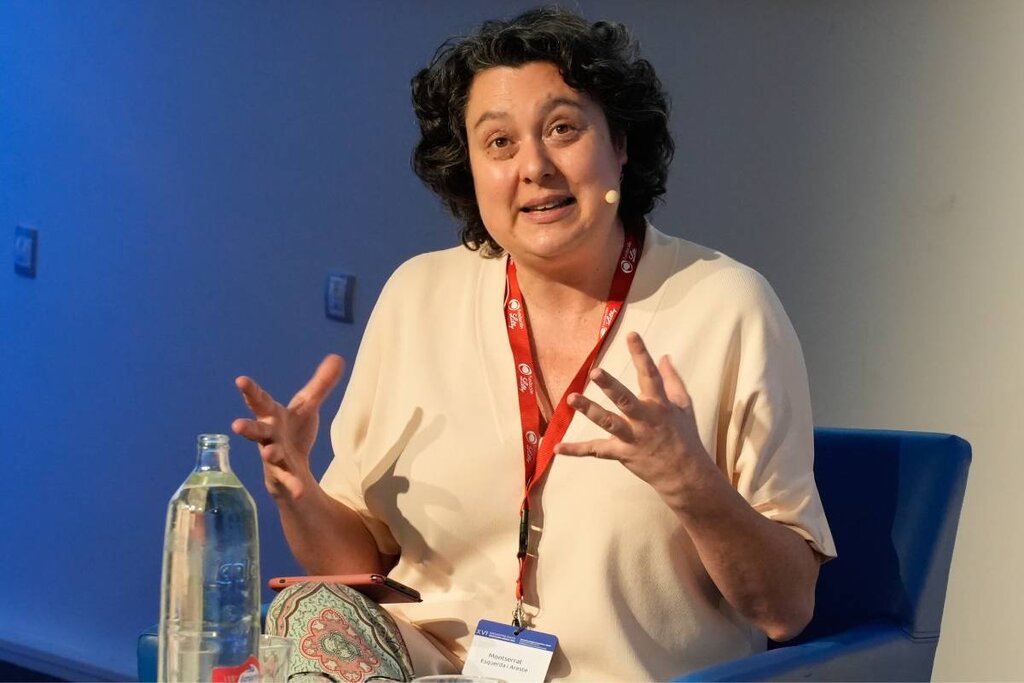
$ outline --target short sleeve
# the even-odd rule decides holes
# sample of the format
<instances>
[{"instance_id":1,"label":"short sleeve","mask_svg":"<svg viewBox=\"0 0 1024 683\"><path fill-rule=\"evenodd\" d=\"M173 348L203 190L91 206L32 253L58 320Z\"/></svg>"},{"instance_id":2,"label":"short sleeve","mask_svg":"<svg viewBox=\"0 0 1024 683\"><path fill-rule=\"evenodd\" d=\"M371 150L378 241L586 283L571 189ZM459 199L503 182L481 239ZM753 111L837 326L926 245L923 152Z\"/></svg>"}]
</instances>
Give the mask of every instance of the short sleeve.
<instances>
[{"instance_id":1,"label":"short sleeve","mask_svg":"<svg viewBox=\"0 0 1024 683\"><path fill-rule=\"evenodd\" d=\"M367 452L375 405L385 400L380 381L383 372L382 359L387 357L387 344L393 337L392 331L395 314L390 308L392 279L385 287L368 321L341 405L331 427L331 439L334 456L319 484L326 493L358 513L375 540L379 551L386 555L399 555L401 550L387 525L369 511L364 496L364 483L367 472L373 461L373 454Z\"/></svg>"},{"instance_id":2,"label":"short sleeve","mask_svg":"<svg viewBox=\"0 0 1024 683\"><path fill-rule=\"evenodd\" d=\"M751 506L766 517L789 527L806 539L815 550L826 559L836 557L836 551L816 486L813 471L813 424L807 373L800 344L792 325L770 285L754 271L745 268L735 283L736 300L740 305L736 339L730 364L735 374L735 392L725 431L724 458L732 484Z\"/></svg>"}]
</instances>

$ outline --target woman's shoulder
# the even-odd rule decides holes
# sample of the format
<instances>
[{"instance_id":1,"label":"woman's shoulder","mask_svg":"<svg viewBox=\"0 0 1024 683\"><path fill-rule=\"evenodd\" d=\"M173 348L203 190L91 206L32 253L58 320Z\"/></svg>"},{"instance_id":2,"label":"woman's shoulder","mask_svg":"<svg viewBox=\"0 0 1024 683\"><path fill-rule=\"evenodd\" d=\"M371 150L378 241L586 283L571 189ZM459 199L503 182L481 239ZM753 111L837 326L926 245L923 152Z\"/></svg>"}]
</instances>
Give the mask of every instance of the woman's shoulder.
<instances>
[{"instance_id":1,"label":"woman's shoulder","mask_svg":"<svg viewBox=\"0 0 1024 683\"><path fill-rule=\"evenodd\" d=\"M504 259L489 259L462 246L420 254L410 258L397 267L385 283L375 306L378 316L398 315L404 318L428 316L449 315L470 305L482 282L489 282L504 275Z\"/></svg>"},{"instance_id":2,"label":"woman's shoulder","mask_svg":"<svg viewBox=\"0 0 1024 683\"><path fill-rule=\"evenodd\" d=\"M691 305L695 301L699 301L703 307L720 314L730 310L740 314L764 309L781 310L781 305L773 289L765 277L754 268L722 252L683 238L662 233L652 227L649 234L656 249L666 249L674 251L674 258L662 260L665 269L663 273L665 287L679 295L684 295Z\"/></svg>"},{"instance_id":3,"label":"woman's shoulder","mask_svg":"<svg viewBox=\"0 0 1024 683\"><path fill-rule=\"evenodd\" d=\"M456 282L460 283L468 279L478 277L481 269L492 267L498 262L503 263L502 259L490 259L463 246L459 246L440 250L422 253L414 256L399 265L388 280L388 286L418 286L428 282L435 286Z\"/></svg>"}]
</instances>

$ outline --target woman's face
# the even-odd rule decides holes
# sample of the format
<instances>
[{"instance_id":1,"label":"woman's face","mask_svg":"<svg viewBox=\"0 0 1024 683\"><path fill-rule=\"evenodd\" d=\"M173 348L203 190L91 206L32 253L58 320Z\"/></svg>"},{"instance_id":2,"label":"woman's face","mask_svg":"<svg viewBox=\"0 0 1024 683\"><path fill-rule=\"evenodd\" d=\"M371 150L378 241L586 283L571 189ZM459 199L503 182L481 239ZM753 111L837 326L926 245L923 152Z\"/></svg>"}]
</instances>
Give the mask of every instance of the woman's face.
<instances>
[{"instance_id":1,"label":"woman's face","mask_svg":"<svg viewBox=\"0 0 1024 683\"><path fill-rule=\"evenodd\" d=\"M612 241L612 233L620 228L616 204L608 204L604 198L609 189L618 189L622 166L626 160L626 145L613 142L602 108L586 95L567 86L555 65L538 61L518 67L496 67L479 72L471 85L466 110L466 126L470 162L477 201L484 225L496 242L521 262L535 265L555 261L572 261L574 256L592 258Z\"/></svg>"}]
</instances>

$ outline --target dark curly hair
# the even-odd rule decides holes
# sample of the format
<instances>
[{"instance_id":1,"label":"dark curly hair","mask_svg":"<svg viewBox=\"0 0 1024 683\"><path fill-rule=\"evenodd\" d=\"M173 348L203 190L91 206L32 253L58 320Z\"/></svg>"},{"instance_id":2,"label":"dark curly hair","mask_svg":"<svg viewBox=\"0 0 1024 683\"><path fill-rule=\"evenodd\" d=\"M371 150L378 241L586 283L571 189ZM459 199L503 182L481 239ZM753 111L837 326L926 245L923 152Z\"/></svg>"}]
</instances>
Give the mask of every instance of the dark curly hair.
<instances>
[{"instance_id":1,"label":"dark curly hair","mask_svg":"<svg viewBox=\"0 0 1024 683\"><path fill-rule=\"evenodd\" d=\"M460 223L462 244L491 258L503 252L485 228L477 206L468 154L465 112L471 83L479 71L498 66L516 67L531 62L548 62L557 66L566 84L592 98L603 110L614 139L625 139L629 156L623 170L619 216L627 226L640 225L665 190L668 168L675 149L668 127L669 101L651 64L638 56L638 46L623 25L601 21L592 24L568 10L549 7L530 10L508 21L488 21L468 37L450 39L440 46L429 65L412 79L412 100L422 134L412 157L413 170L442 200Z\"/></svg>"}]
</instances>

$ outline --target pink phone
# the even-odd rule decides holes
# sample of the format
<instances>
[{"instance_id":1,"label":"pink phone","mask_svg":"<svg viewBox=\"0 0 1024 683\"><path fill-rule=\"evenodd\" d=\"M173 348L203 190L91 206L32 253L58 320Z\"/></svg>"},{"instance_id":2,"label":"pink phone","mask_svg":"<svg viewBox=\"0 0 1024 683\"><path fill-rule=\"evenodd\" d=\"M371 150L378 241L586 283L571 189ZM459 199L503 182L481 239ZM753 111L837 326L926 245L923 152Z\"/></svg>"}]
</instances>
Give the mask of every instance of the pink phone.
<instances>
[{"instance_id":1,"label":"pink phone","mask_svg":"<svg viewBox=\"0 0 1024 683\"><path fill-rule=\"evenodd\" d=\"M348 575L306 576L280 577L271 578L268 582L268 586L273 590L277 591L294 584L305 582L339 583L350 587L366 596L378 604L402 602L422 602L419 592L412 588L379 574L355 574Z\"/></svg>"}]
</instances>

